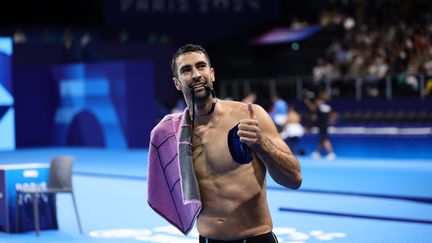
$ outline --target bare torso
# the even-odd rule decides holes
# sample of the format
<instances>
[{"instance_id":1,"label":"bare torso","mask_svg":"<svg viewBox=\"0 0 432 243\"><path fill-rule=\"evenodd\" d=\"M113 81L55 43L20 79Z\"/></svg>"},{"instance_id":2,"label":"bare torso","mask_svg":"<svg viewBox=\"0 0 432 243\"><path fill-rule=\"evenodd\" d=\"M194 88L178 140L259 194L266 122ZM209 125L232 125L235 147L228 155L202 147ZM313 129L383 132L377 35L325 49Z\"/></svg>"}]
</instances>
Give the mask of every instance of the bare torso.
<instances>
[{"instance_id":1,"label":"bare torso","mask_svg":"<svg viewBox=\"0 0 432 243\"><path fill-rule=\"evenodd\" d=\"M195 170L200 188L203 207L198 219L198 230L201 235L210 238L224 240L229 240L248 237L266 233L272 230L272 223L266 199L266 187L265 176L266 170L264 165L255 155L252 162L244 165L236 163L231 157L227 143L227 135L230 129L234 127L240 119L248 118L247 105L237 102L219 101L218 104L222 109L214 114L211 119L200 124L198 117L195 127L195 133L200 137L194 137L193 144L194 148L193 155Z\"/></svg>"}]
</instances>

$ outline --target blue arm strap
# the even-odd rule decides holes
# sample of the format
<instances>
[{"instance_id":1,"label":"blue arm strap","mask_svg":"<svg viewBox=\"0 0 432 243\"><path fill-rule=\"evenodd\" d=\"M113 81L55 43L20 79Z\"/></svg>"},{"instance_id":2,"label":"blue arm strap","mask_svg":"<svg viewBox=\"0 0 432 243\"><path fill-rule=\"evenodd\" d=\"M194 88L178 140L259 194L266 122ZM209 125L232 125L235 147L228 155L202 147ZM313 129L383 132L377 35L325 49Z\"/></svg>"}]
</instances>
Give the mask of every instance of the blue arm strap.
<instances>
[{"instance_id":1,"label":"blue arm strap","mask_svg":"<svg viewBox=\"0 0 432 243\"><path fill-rule=\"evenodd\" d=\"M246 164L251 162L253 158L252 154L252 150L244 143L241 142L239 137L237 133L238 131L238 124L235 126L229 131L228 136L228 144L231 155L234 160L238 163L242 164Z\"/></svg>"}]
</instances>

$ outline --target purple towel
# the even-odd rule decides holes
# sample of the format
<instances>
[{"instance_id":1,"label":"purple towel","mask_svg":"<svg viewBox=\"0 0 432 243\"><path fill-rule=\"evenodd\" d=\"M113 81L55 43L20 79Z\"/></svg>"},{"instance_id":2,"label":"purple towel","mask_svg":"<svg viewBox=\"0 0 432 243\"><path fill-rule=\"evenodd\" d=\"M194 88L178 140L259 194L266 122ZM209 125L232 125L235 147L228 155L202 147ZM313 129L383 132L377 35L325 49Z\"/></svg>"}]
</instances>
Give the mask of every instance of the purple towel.
<instances>
[{"instance_id":1,"label":"purple towel","mask_svg":"<svg viewBox=\"0 0 432 243\"><path fill-rule=\"evenodd\" d=\"M201 202L198 184L193 167L192 152L190 145L191 137L191 133L189 124L190 120L186 110L182 113L176 113L165 116L155 128L151 132L148 163L148 203L154 210L174 226L178 228L183 234L187 235L193 227L195 220L201 209Z\"/></svg>"}]
</instances>

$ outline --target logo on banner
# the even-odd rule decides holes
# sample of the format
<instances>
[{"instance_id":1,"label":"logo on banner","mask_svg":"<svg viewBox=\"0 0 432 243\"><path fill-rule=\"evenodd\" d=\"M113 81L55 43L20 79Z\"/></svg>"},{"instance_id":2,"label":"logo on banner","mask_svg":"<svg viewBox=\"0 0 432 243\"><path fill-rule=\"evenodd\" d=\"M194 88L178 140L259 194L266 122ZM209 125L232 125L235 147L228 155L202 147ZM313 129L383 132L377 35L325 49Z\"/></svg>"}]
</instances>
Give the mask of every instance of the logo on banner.
<instances>
[{"instance_id":1,"label":"logo on banner","mask_svg":"<svg viewBox=\"0 0 432 243\"><path fill-rule=\"evenodd\" d=\"M120 0L120 8L122 13L133 11L137 13L152 12L168 12L189 13L193 11L202 13L213 12L230 12L234 13L251 12L256 12L261 10L261 0L244 0L240 1L236 0L201 0L197 1L187 0Z\"/></svg>"},{"instance_id":2,"label":"logo on banner","mask_svg":"<svg viewBox=\"0 0 432 243\"><path fill-rule=\"evenodd\" d=\"M24 182L26 183L17 183L16 182L15 187L17 191L19 190L26 189L24 190L32 189L37 190L35 189L40 189L44 190L47 189L47 183L45 182L38 182L40 183L34 182L28 182L30 183ZM33 199L31 194L27 193L21 193L17 195L17 199L18 205L28 204L26 203L32 202ZM48 203L49 199L48 195L40 192L39 197L43 203Z\"/></svg>"}]
</instances>

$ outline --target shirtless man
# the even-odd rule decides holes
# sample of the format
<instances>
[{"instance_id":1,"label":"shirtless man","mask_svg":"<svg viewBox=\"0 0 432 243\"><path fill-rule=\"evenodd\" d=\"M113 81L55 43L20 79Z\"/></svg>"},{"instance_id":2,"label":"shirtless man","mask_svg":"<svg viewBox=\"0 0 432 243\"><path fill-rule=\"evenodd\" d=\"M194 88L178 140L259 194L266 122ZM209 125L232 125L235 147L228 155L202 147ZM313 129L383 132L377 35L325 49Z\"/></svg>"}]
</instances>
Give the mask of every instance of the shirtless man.
<instances>
[{"instance_id":1,"label":"shirtless man","mask_svg":"<svg viewBox=\"0 0 432 243\"><path fill-rule=\"evenodd\" d=\"M289 148L279 135L271 118L263 108L257 105L231 101L215 100L212 96L213 83L215 79L215 72L210 63L208 55L202 47L189 44L180 48L174 55L172 62L173 80L177 89L183 92L190 116L193 122L194 134L192 142L194 167L200 189L203 206L197 222L197 226L200 237L200 242L213 242L217 240L236 242L278 242L272 231L272 222L266 198L266 182L265 175L267 169L274 180L281 185L293 189L298 189L302 181L300 165ZM253 158L250 163L242 164L235 162L229 151L227 139L228 132L238 124L240 141L246 144L253 152Z\"/></svg>"}]
</instances>

